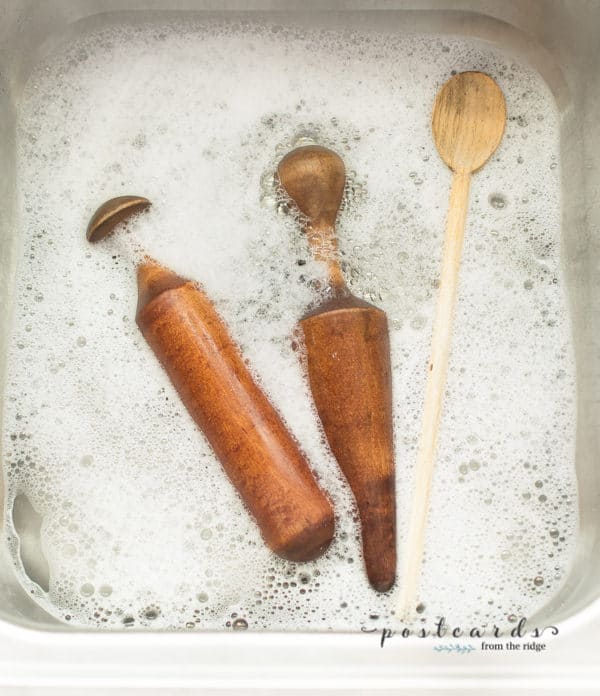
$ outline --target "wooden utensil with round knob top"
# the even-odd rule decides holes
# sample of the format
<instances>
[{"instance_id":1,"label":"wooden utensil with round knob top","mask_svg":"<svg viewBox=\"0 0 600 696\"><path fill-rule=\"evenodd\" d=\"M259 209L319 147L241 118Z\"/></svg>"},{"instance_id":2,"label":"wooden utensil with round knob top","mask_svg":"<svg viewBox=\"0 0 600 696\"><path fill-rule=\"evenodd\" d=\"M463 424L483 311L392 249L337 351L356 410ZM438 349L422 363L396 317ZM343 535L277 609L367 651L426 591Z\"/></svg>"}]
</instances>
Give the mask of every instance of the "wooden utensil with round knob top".
<instances>
[{"instance_id":1,"label":"wooden utensil with round knob top","mask_svg":"<svg viewBox=\"0 0 600 696\"><path fill-rule=\"evenodd\" d=\"M374 588L382 592L389 590L394 583L396 566L395 509L395 483L392 420L391 374L387 320L383 311L352 295L345 284L338 256L335 225L345 186L345 168L340 156L324 147L306 145L291 152L278 165L279 181L304 218L304 229L315 258L327 265L330 298L300 319L306 350L306 359L311 390L329 445L354 494L360 514L363 552L368 579Z\"/></svg>"},{"instance_id":2,"label":"wooden utensil with round knob top","mask_svg":"<svg viewBox=\"0 0 600 696\"><path fill-rule=\"evenodd\" d=\"M306 458L279 415L253 378L239 349L210 299L198 284L176 274L149 257L145 257L137 267L138 295L136 323L165 370L190 414L207 439L230 479L258 524L266 544L277 554L292 561L307 561L318 557L329 545L334 533L334 514L330 501L317 484ZM95 243L111 233L119 222L150 205L149 201L136 197L123 197L104 203L91 220L86 236Z\"/></svg>"},{"instance_id":3,"label":"wooden utensil with round knob top","mask_svg":"<svg viewBox=\"0 0 600 696\"><path fill-rule=\"evenodd\" d=\"M442 88L436 98L432 121L433 134L439 154L453 172L437 306L433 330L421 432L417 461L415 485L405 556L405 568L396 615L400 619L408 617L415 611L422 560L432 478L451 342L454 309L456 301L465 224L468 206L471 175L485 164L500 144L504 131L506 119L505 101L501 90L492 78L480 72L465 72L452 77Z\"/></svg>"}]
</instances>

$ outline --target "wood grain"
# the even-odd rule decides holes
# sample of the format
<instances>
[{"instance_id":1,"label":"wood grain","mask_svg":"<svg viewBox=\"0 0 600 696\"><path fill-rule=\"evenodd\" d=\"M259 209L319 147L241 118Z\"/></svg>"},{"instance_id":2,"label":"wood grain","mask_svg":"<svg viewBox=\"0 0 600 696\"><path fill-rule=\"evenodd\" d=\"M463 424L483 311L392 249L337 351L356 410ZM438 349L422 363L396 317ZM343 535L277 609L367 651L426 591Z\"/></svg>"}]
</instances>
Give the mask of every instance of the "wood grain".
<instances>
[{"instance_id":1,"label":"wood grain","mask_svg":"<svg viewBox=\"0 0 600 696\"><path fill-rule=\"evenodd\" d=\"M353 306L349 302L345 305L311 314L300 321L306 347L308 375L312 394L331 449L353 491L360 517L363 554L369 582L377 591L386 592L394 583L396 567L395 483L393 440L391 371L387 320L383 311L366 303Z\"/></svg>"},{"instance_id":2,"label":"wood grain","mask_svg":"<svg viewBox=\"0 0 600 696\"><path fill-rule=\"evenodd\" d=\"M334 533L334 515L330 501L316 483L308 462L276 411L252 377L239 350L211 301L198 285L178 276L148 258L138 269L139 299L136 318L138 326L170 378L187 409L209 442L230 479L254 517L268 546L280 556L293 561L309 561L320 555L330 543Z\"/></svg>"},{"instance_id":3,"label":"wood grain","mask_svg":"<svg viewBox=\"0 0 600 696\"><path fill-rule=\"evenodd\" d=\"M498 147L504 131L506 116L505 102L501 90L491 77L479 72L466 72L451 78L443 87L437 96L432 119L432 129L438 151L445 162L454 172L452 181L440 278L439 293L432 335L430 357L427 367L427 380L416 469L414 490L405 555L405 568L396 615L399 619L410 618L415 612L425 539L429 503L452 337L454 309L457 295L465 225L468 208L471 174L482 166Z\"/></svg>"},{"instance_id":4,"label":"wood grain","mask_svg":"<svg viewBox=\"0 0 600 696\"><path fill-rule=\"evenodd\" d=\"M481 72L469 71L456 75L447 81L437 96L432 117L432 129L437 149L442 159L451 170L458 173L473 173L485 164L498 147L503 136L506 120L506 107L503 94L495 81L489 76Z\"/></svg>"},{"instance_id":5,"label":"wood grain","mask_svg":"<svg viewBox=\"0 0 600 696\"><path fill-rule=\"evenodd\" d=\"M278 166L278 177L284 189L305 220L304 229L315 259L326 264L330 286L340 293L348 293L339 262L335 223L342 200L345 186L345 167L340 157L332 151L318 146L305 146L293 150L284 157Z\"/></svg>"},{"instance_id":6,"label":"wood grain","mask_svg":"<svg viewBox=\"0 0 600 696\"><path fill-rule=\"evenodd\" d=\"M360 516L363 555L369 583L379 592L389 591L395 581L396 563L396 522L391 373L387 319L381 310L352 295L346 286L339 261L335 225L345 186L345 170L343 162L335 152L319 146L306 146L295 150L284 157L277 169L280 183L303 216L304 229L315 258L326 263L331 299L307 314L300 322L306 348L306 358L310 387L329 445L354 494Z\"/></svg>"},{"instance_id":7,"label":"wood grain","mask_svg":"<svg viewBox=\"0 0 600 696\"><path fill-rule=\"evenodd\" d=\"M137 196L128 195L121 196L108 200L97 209L89 222L86 233L86 237L89 242L95 243L103 239L111 234L117 225L134 215L142 212L149 208L151 204L149 200L143 197Z\"/></svg>"}]
</instances>

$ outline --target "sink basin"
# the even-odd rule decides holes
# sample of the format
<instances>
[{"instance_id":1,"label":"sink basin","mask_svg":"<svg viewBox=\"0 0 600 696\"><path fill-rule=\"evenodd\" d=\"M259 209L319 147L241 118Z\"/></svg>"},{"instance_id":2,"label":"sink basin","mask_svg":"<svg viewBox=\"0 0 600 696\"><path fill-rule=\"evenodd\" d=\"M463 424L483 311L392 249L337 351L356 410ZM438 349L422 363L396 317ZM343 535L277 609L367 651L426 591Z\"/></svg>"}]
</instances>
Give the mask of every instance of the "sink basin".
<instances>
[{"instance_id":1,"label":"sink basin","mask_svg":"<svg viewBox=\"0 0 600 696\"><path fill-rule=\"evenodd\" d=\"M600 637L599 571L600 477L596 467L600 427L597 324L600 320L600 289L598 285L600 210L600 129L597 124L600 90L596 29L600 21L600 6L590 2L575 3L556 0L454 1L320 2L318 9L305 9L300 2L221 2L217 12L211 2L154 0L58 0L50 5L17 0L0 0L0 156L5 174L0 180L0 315L4 329L0 334L0 357L4 376L9 343L19 248L18 182L16 144L17 112L25 84L38 65L59 48L107 25L214 19L227 22L254 21L285 26L399 34L431 34L469 39L494 47L537 72L545 82L557 105L560 134L562 271L570 312L576 375L576 414L575 468L578 500L578 527L570 570L556 591L529 621L529 627L557 627L556 637L550 628L534 640L546 648L510 650L500 639L486 638L484 642L501 644L503 649L482 646L483 639L465 632L438 640L402 636L402 625L374 622L354 631L304 632L149 631L103 632L72 626L52 615L17 578L10 541L0 545L0 686L77 689L127 688L180 689L202 688L204 693L251 690L267 693L285 692L396 693L401 688L432 693L537 688L542 694L599 687L600 677L594 646ZM4 511L31 541L21 559L28 574L42 590L47 590L47 566L37 539L41 520L26 498L15 509Z\"/></svg>"}]
</instances>

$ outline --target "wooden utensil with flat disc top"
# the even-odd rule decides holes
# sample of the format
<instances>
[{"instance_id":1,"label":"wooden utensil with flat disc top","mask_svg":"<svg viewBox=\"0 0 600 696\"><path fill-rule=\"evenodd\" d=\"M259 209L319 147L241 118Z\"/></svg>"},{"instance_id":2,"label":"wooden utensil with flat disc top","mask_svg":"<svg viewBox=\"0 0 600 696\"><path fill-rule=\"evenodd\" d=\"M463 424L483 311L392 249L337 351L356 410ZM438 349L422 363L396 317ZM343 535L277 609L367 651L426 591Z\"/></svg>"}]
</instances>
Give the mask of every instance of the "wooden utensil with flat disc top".
<instances>
[{"instance_id":1,"label":"wooden utensil with flat disc top","mask_svg":"<svg viewBox=\"0 0 600 696\"><path fill-rule=\"evenodd\" d=\"M138 296L136 324L166 372L188 412L204 435L256 522L267 545L278 555L295 562L313 560L325 551L334 536L334 512L330 502L315 480L309 463L278 413L253 377L244 357L210 298L199 284L182 277L144 254L137 262ZM150 200L137 196L126 196L109 200L98 209L90 221L86 235L89 242L96 243L113 233L120 222L150 206Z\"/></svg>"},{"instance_id":2,"label":"wooden utensil with flat disc top","mask_svg":"<svg viewBox=\"0 0 600 696\"><path fill-rule=\"evenodd\" d=\"M304 316L300 321L305 343L308 372L311 391L330 446L354 494L360 515L363 551L368 578L372 586L381 593L389 590L394 583L396 566L395 509L395 480L393 447L390 351L386 316L383 311L352 295L346 286L340 266L335 235L335 223L345 187L345 169L341 157L324 147L310 145L296 149L284 157L278 168L279 181L306 220L304 227L315 259L326 263L331 298Z\"/></svg>"}]
</instances>

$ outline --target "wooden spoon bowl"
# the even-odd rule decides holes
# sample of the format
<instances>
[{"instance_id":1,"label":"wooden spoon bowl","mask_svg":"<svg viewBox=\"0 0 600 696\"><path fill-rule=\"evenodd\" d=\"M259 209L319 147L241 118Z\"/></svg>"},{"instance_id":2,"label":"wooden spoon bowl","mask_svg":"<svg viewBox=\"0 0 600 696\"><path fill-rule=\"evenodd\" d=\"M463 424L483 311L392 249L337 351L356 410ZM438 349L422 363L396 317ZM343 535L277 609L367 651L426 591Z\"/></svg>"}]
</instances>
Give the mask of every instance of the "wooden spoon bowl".
<instances>
[{"instance_id":1,"label":"wooden spoon bowl","mask_svg":"<svg viewBox=\"0 0 600 696\"><path fill-rule=\"evenodd\" d=\"M455 172L472 173L481 168L496 150L503 136L506 119L506 107L503 94L496 82L485 73L471 71L458 74L447 81L437 95L432 118L432 130L438 152L447 166Z\"/></svg>"}]
</instances>

